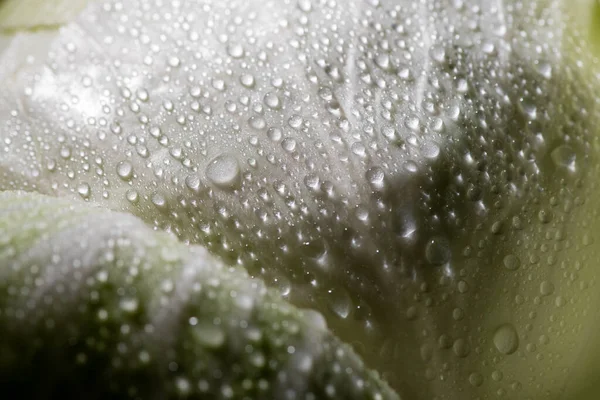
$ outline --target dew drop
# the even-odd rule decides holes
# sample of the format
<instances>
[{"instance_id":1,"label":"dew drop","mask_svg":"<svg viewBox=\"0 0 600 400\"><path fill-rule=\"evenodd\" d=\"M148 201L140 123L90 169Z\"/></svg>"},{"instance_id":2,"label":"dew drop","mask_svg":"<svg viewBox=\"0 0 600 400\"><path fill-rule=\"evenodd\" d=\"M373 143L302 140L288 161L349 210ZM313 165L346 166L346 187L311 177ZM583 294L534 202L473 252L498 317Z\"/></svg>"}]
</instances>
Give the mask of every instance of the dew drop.
<instances>
[{"instance_id":1,"label":"dew drop","mask_svg":"<svg viewBox=\"0 0 600 400\"><path fill-rule=\"evenodd\" d=\"M548 296L554 293L555 288L553 284L551 282L547 281L543 281L540 285L540 294L543 296Z\"/></svg>"},{"instance_id":2,"label":"dew drop","mask_svg":"<svg viewBox=\"0 0 600 400\"><path fill-rule=\"evenodd\" d=\"M78 194L83 198L88 199L91 193L91 189L89 185L90 184L85 183L78 185L77 190Z\"/></svg>"},{"instance_id":3,"label":"dew drop","mask_svg":"<svg viewBox=\"0 0 600 400\"><path fill-rule=\"evenodd\" d=\"M457 357L463 358L467 356L470 352L470 346L468 342L464 339L460 338L456 340L455 340L452 347L454 352Z\"/></svg>"},{"instance_id":4,"label":"dew drop","mask_svg":"<svg viewBox=\"0 0 600 400\"><path fill-rule=\"evenodd\" d=\"M240 82L243 86L247 88L251 88L254 87L255 83L255 79L253 75L247 74L243 74L240 78Z\"/></svg>"},{"instance_id":5,"label":"dew drop","mask_svg":"<svg viewBox=\"0 0 600 400\"><path fill-rule=\"evenodd\" d=\"M281 144L282 148L287 152L290 153L294 151L296 147L296 142L294 139L290 138L287 138L283 140Z\"/></svg>"},{"instance_id":6,"label":"dew drop","mask_svg":"<svg viewBox=\"0 0 600 400\"><path fill-rule=\"evenodd\" d=\"M348 293L344 289L338 288L329 291L329 295L328 302L330 309L339 317L343 319L347 318L350 312L352 305L352 301Z\"/></svg>"},{"instance_id":7,"label":"dew drop","mask_svg":"<svg viewBox=\"0 0 600 400\"><path fill-rule=\"evenodd\" d=\"M497 350L501 353L507 355L514 353L518 349L519 343L519 339L516 330L512 324L508 323L502 325L497 328L494 334L493 338L493 342Z\"/></svg>"},{"instance_id":8,"label":"dew drop","mask_svg":"<svg viewBox=\"0 0 600 400\"><path fill-rule=\"evenodd\" d=\"M256 130L260 130L264 129L267 125L267 124L264 118L260 116L254 116L250 118L248 122L250 127Z\"/></svg>"},{"instance_id":9,"label":"dew drop","mask_svg":"<svg viewBox=\"0 0 600 400\"><path fill-rule=\"evenodd\" d=\"M442 237L434 237L428 241L425 250L425 255L428 262L433 265L444 265L449 261L451 257L451 253L450 246L448 240Z\"/></svg>"},{"instance_id":10,"label":"dew drop","mask_svg":"<svg viewBox=\"0 0 600 400\"><path fill-rule=\"evenodd\" d=\"M241 173L240 168L236 159L229 155L220 155L213 159L207 166L205 171L207 179L213 183L216 186L222 189L233 190L240 182L240 177Z\"/></svg>"},{"instance_id":11,"label":"dew drop","mask_svg":"<svg viewBox=\"0 0 600 400\"><path fill-rule=\"evenodd\" d=\"M277 128L269 128L267 132L267 137L268 135L269 139L275 142L280 141L282 137L283 134L281 129Z\"/></svg>"},{"instance_id":12,"label":"dew drop","mask_svg":"<svg viewBox=\"0 0 600 400\"><path fill-rule=\"evenodd\" d=\"M162 208L166 206L166 200L163 195L157 192L154 192L151 197L151 200L154 205L159 208Z\"/></svg>"},{"instance_id":13,"label":"dew drop","mask_svg":"<svg viewBox=\"0 0 600 400\"><path fill-rule=\"evenodd\" d=\"M269 92L269 93L265 94L264 99L265 104L270 108L275 109L276 109L280 107L281 103L279 98L275 93Z\"/></svg>"},{"instance_id":14,"label":"dew drop","mask_svg":"<svg viewBox=\"0 0 600 400\"><path fill-rule=\"evenodd\" d=\"M503 264L505 268L511 271L517 270L520 266L520 261L518 257L512 254L508 254L510 255L505 256L503 260Z\"/></svg>"},{"instance_id":15,"label":"dew drop","mask_svg":"<svg viewBox=\"0 0 600 400\"><path fill-rule=\"evenodd\" d=\"M381 53L375 56L375 62L381 69L386 70L390 69L390 67L391 67L389 54L385 53Z\"/></svg>"},{"instance_id":16,"label":"dew drop","mask_svg":"<svg viewBox=\"0 0 600 400\"><path fill-rule=\"evenodd\" d=\"M289 118L288 122L289 126L293 128L294 129L298 129L302 126L303 120L301 116L297 115L293 115L293 116Z\"/></svg>"},{"instance_id":17,"label":"dew drop","mask_svg":"<svg viewBox=\"0 0 600 400\"><path fill-rule=\"evenodd\" d=\"M190 175L186 177L185 182L186 185L190 190L194 191L198 191L201 182L199 177L195 175Z\"/></svg>"},{"instance_id":18,"label":"dew drop","mask_svg":"<svg viewBox=\"0 0 600 400\"><path fill-rule=\"evenodd\" d=\"M126 192L126 198L129 202L133 203L137 203L139 199L139 196L137 191L131 189Z\"/></svg>"},{"instance_id":19,"label":"dew drop","mask_svg":"<svg viewBox=\"0 0 600 400\"><path fill-rule=\"evenodd\" d=\"M365 176L369 184L373 190L380 190L384 188L385 184L384 180L385 174L383 170L379 167L373 167L366 171Z\"/></svg>"},{"instance_id":20,"label":"dew drop","mask_svg":"<svg viewBox=\"0 0 600 400\"><path fill-rule=\"evenodd\" d=\"M552 160L556 166L565 168L574 172L576 168L576 154L572 147L565 145L560 145L552 151L551 156Z\"/></svg>"},{"instance_id":21,"label":"dew drop","mask_svg":"<svg viewBox=\"0 0 600 400\"><path fill-rule=\"evenodd\" d=\"M469 379L470 384L474 386L475 387L480 387L483 383L484 380L482 375L479 373L475 372L470 374Z\"/></svg>"},{"instance_id":22,"label":"dew drop","mask_svg":"<svg viewBox=\"0 0 600 400\"><path fill-rule=\"evenodd\" d=\"M298 0L298 7L301 11L306 12L310 12L312 9L312 5L311 0Z\"/></svg>"},{"instance_id":23,"label":"dew drop","mask_svg":"<svg viewBox=\"0 0 600 400\"><path fill-rule=\"evenodd\" d=\"M227 51L230 56L237 59L242 57L244 54L244 49L241 45L237 44L232 44L228 47Z\"/></svg>"},{"instance_id":24,"label":"dew drop","mask_svg":"<svg viewBox=\"0 0 600 400\"><path fill-rule=\"evenodd\" d=\"M120 178L126 181L131 179L133 175L133 168L130 162L126 161L123 161L118 163L117 168L117 173Z\"/></svg>"}]
</instances>

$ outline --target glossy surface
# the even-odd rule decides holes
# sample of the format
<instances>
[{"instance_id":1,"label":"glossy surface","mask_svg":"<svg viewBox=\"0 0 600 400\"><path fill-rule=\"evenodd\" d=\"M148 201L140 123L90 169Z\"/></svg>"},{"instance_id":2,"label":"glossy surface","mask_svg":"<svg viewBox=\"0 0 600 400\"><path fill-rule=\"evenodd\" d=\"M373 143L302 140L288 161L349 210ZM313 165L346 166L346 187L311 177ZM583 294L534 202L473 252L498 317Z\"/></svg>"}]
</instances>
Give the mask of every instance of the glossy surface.
<instances>
[{"instance_id":1,"label":"glossy surface","mask_svg":"<svg viewBox=\"0 0 600 400\"><path fill-rule=\"evenodd\" d=\"M196 1L165 3L152 1L102 2L93 4L51 44L49 56L0 66L15 79L4 82L0 139L0 188L23 189L95 204L136 215L157 229L170 231L186 243L201 244L227 262L244 267L295 304L322 312L334 333L357 349L369 366L381 372L397 391L408 399L454 399L499 396L523 398L559 397L594 328L598 306L598 198L598 65L559 1L452 2L440 1Z\"/></svg>"}]
</instances>

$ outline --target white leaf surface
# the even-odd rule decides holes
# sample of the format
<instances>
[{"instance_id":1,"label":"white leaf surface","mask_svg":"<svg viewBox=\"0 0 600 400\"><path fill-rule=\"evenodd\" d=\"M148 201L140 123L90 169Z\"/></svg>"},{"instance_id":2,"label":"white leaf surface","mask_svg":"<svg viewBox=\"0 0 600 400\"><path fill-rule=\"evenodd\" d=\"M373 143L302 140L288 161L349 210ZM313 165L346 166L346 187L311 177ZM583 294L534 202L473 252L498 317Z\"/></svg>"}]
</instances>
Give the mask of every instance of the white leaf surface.
<instances>
[{"instance_id":1,"label":"white leaf surface","mask_svg":"<svg viewBox=\"0 0 600 400\"><path fill-rule=\"evenodd\" d=\"M571 29L561 1L324 1L167 1L95 2L51 44L47 58L16 71L1 93L0 188L35 191L58 197L82 200L136 215L157 228L174 233L184 243L200 244L276 287L294 304L322 310L334 332L350 343L401 392L410 398L459 398L518 390L519 399L561 391L569 371L585 347L592 325L584 323L598 302L594 246L598 233L598 206L589 201L597 192L598 138L597 64ZM555 360L551 369L540 363L542 357Z\"/></svg>"}]
</instances>

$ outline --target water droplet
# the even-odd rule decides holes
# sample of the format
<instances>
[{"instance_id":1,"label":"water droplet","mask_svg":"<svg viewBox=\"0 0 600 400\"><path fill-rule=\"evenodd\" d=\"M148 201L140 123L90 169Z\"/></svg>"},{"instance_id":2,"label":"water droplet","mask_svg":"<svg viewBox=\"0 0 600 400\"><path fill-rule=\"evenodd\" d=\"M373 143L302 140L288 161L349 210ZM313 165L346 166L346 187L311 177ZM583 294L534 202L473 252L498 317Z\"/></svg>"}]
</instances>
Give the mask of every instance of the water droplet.
<instances>
[{"instance_id":1,"label":"water droplet","mask_svg":"<svg viewBox=\"0 0 600 400\"><path fill-rule=\"evenodd\" d=\"M301 116L297 115L293 115L293 116L289 118L288 122L289 126L293 128L294 129L298 129L302 126L303 120Z\"/></svg>"},{"instance_id":2,"label":"water droplet","mask_svg":"<svg viewBox=\"0 0 600 400\"><path fill-rule=\"evenodd\" d=\"M560 145L552 151L551 156L552 160L556 166L565 168L571 171L576 171L576 154L572 147L568 145Z\"/></svg>"},{"instance_id":3,"label":"water droplet","mask_svg":"<svg viewBox=\"0 0 600 400\"><path fill-rule=\"evenodd\" d=\"M311 0L298 0L298 8L304 12L310 12L312 8L312 5Z\"/></svg>"},{"instance_id":4,"label":"water droplet","mask_svg":"<svg viewBox=\"0 0 600 400\"><path fill-rule=\"evenodd\" d=\"M373 167L366 171L365 177L373 190L380 190L384 188L385 184L384 180L385 176L384 170L379 167Z\"/></svg>"},{"instance_id":5,"label":"water droplet","mask_svg":"<svg viewBox=\"0 0 600 400\"><path fill-rule=\"evenodd\" d=\"M174 56L170 57L169 56L168 62L169 66L173 67L174 68L178 67L180 64L180 60L178 57Z\"/></svg>"},{"instance_id":6,"label":"water droplet","mask_svg":"<svg viewBox=\"0 0 600 400\"><path fill-rule=\"evenodd\" d=\"M80 196L86 199L89 198L89 197L91 193L91 189L89 185L90 184L84 183L82 184L81 184L77 187L77 191Z\"/></svg>"},{"instance_id":7,"label":"water droplet","mask_svg":"<svg viewBox=\"0 0 600 400\"><path fill-rule=\"evenodd\" d=\"M437 158L438 157L440 153L440 149L438 145L434 143L430 142L428 142L423 145L421 149L421 153L425 158L432 159L432 160Z\"/></svg>"},{"instance_id":8,"label":"water droplet","mask_svg":"<svg viewBox=\"0 0 600 400\"><path fill-rule=\"evenodd\" d=\"M551 210L545 209L541 209L538 214L538 218L540 222L546 224L552 221L553 217L553 214Z\"/></svg>"},{"instance_id":9,"label":"water droplet","mask_svg":"<svg viewBox=\"0 0 600 400\"><path fill-rule=\"evenodd\" d=\"M543 296L548 296L554 293L555 288L553 284L551 282L547 281L543 281L540 285L540 294Z\"/></svg>"},{"instance_id":10,"label":"water droplet","mask_svg":"<svg viewBox=\"0 0 600 400\"><path fill-rule=\"evenodd\" d=\"M509 270L512 271L517 270L520 266L520 259L516 256L512 254L508 254L510 255L505 256L503 260L504 267Z\"/></svg>"},{"instance_id":11,"label":"water droplet","mask_svg":"<svg viewBox=\"0 0 600 400\"><path fill-rule=\"evenodd\" d=\"M117 173L120 178L124 180L129 180L132 178L133 174L133 168L130 162L126 161L123 161L118 163L117 168Z\"/></svg>"},{"instance_id":12,"label":"water droplet","mask_svg":"<svg viewBox=\"0 0 600 400\"><path fill-rule=\"evenodd\" d=\"M347 318L350 312L352 305L352 301L349 294L345 290L341 288L337 288L329 291L328 303L331 310L339 317L343 319Z\"/></svg>"},{"instance_id":13,"label":"water droplet","mask_svg":"<svg viewBox=\"0 0 600 400\"><path fill-rule=\"evenodd\" d=\"M430 53L432 59L439 63L443 63L445 61L446 55L445 50L443 47L439 46L435 46L431 48Z\"/></svg>"},{"instance_id":14,"label":"water droplet","mask_svg":"<svg viewBox=\"0 0 600 400\"><path fill-rule=\"evenodd\" d=\"M468 342L464 339L460 338L456 340L455 340L452 347L454 352L456 356L463 358L467 356L470 352L470 346Z\"/></svg>"},{"instance_id":15,"label":"water droplet","mask_svg":"<svg viewBox=\"0 0 600 400\"><path fill-rule=\"evenodd\" d=\"M220 79L214 79L213 78L212 83L213 88L219 91L223 91L226 89L226 85L224 80Z\"/></svg>"},{"instance_id":16,"label":"water droplet","mask_svg":"<svg viewBox=\"0 0 600 400\"><path fill-rule=\"evenodd\" d=\"M514 353L518 349L519 343L519 339L516 330L512 324L508 323L502 325L497 328L494 334L493 338L493 342L497 350L501 353L507 355Z\"/></svg>"},{"instance_id":17,"label":"water droplet","mask_svg":"<svg viewBox=\"0 0 600 400\"><path fill-rule=\"evenodd\" d=\"M546 62L540 62L537 67L538 71L543 77L547 79L551 78L552 74L552 67L550 63Z\"/></svg>"},{"instance_id":18,"label":"water droplet","mask_svg":"<svg viewBox=\"0 0 600 400\"><path fill-rule=\"evenodd\" d=\"M138 192L132 189L126 192L126 198L129 202L133 203L137 203L139 199L139 197Z\"/></svg>"},{"instance_id":19,"label":"water droplet","mask_svg":"<svg viewBox=\"0 0 600 400\"><path fill-rule=\"evenodd\" d=\"M290 138L287 138L283 140L281 144L282 148L287 152L291 152L290 153L294 151L296 147L296 142L294 139Z\"/></svg>"},{"instance_id":20,"label":"water droplet","mask_svg":"<svg viewBox=\"0 0 600 400\"><path fill-rule=\"evenodd\" d=\"M484 379L482 375L479 373L475 372L470 374L469 379L470 384L476 387L480 387L483 383Z\"/></svg>"},{"instance_id":21,"label":"water droplet","mask_svg":"<svg viewBox=\"0 0 600 400\"><path fill-rule=\"evenodd\" d=\"M410 129L414 131L418 131L419 130L420 122L418 118L416 117L409 117L405 119L405 126Z\"/></svg>"},{"instance_id":22,"label":"water droplet","mask_svg":"<svg viewBox=\"0 0 600 400\"><path fill-rule=\"evenodd\" d=\"M151 200L154 205L159 208L162 208L166 206L166 200L163 195L157 192L154 192L151 197Z\"/></svg>"},{"instance_id":23,"label":"water droplet","mask_svg":"<svg viewBox=\"0 0 600 400\"><path fill-rule=\"evenodd\" d=\"M280 107L281 103L279 98L275 93L271 92L265 94L264 99L265 104L269 107L273 109L276 109Z\"/></svg>"},{"instance_id":24,"label":"water droplet","mask_svg":"<svg viewBox=\"0 0 600 400\"><path fill-rule=\"evenodd\" d=\"M240 182L240 177L241 173L240 168L236 159L229 155L220 155L213 159L206 168L206 176L213 184L222 189L226 189L230 190L235 188Z\"/></svg>"},{"instance_id":25,"label":"water droplet","mask_svg":"<svg viewBox=\"0 0 600 400\"><path fill-rule=\"evenodd\" d=\"M191 190L194 191L198 191L198 190L200 186L201 182L199 177L195 175L190 175L186 177L185 182L186 186Z\"/></svg>"},{"instance_id":26,"label":"water droplet","mask_svg":"<svg viewBox=\"0 0 600 400\"><path fill-rule=\"evenodd\" d=\"M375 60L376 65L380 67L381 69L386 70L390 69L391 66L389 54L385 53L381 53L376 55Z\"/></svg>"},{"instance_id":27,"label":"water droplet","mask_svg":"<svg viewBox=\"0 0 600 400\"><path fill-rule=\"evenodd\" d=\"M247 74L243 74L240 78L240 82L243 86L247 88L251 88L254 87L255 83L255 79L253 75Z\"/></svg>"},{"instance_id":28,"label":"water droplet","mask_svg":"<svg viewBox=\"0 0 600 400\"><path fill-rule=\"evenodd\" d=\"M265 128L267 124L264 118L260 116L252 116L249 120L248 122L250 127L256 130L261 130Z\"/></svg>"},{"instance_id":29,"label":"water droplet","mask_svg":"<svg viewBox=\"0 0 600 400\"><path fill-rule=\"evenodd\" d=\"M241 45L237 44L232 44L228 46L227 51L230 56L237 59L240 58L244 55L244 49Z\"/></svg>"},{"instance_id":30,"label":"water droplet","mask_svg":"<svg viewBox=\"0 0 600 400\"><path fill-rule=\"evenodd\" d=\"M268 136L270 140L277 142L277 141L281 140L283 133L281 129L277 128L269 128L267 132L267 136Z\"/></svg>"},{"instance_id":31,"label":"water droplet","mask_svg":"<svg viewBox=\"0 0 600 400\"><path fill-rule=\"evenodd\" d=\"M434 237L428 241L425 250L425 255L428 262L433 265L444 265L450 260L451 256L451 252L449 243L447 239L442 237Z\"/></svg>"}]
</instances>

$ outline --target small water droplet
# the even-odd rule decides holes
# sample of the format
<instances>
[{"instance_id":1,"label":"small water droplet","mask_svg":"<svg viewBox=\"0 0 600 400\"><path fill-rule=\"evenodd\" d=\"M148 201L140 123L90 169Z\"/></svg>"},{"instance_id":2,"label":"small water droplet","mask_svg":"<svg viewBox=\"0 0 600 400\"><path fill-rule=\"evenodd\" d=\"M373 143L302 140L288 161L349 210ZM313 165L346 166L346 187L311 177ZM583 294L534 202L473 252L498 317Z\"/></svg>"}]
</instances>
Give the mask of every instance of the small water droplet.
<instances>
[{"instance_id":1,"label":"small water droplet","mask_svg":"<svg viewBox=\"0 0 600 400\"><path fill-rule=\"evenodd\" d=\"M243 74L240 78L240 82L243 86L247 88L251 88L254 87L255 83L255 79L253 75L247 74Z\"/></svg>"},{"instance_id":2,"label":"small water droplet","mask_svg":"<svg viewBox=\"0 0 600 400\"><path fill-rule=\"evenodd\" d=\"M123 161L118 163L117 168L117 173L120 178L126 181L131 179L133 175L133 168L130 162L126 161Z\"/></svg>"},{"instance_id":3,"label":"small water droplet","mask_svg":"<svg viewBox=\"0 0 600 400\"><path fill-rule=\"evenodd\" d=\"M132 189L126 192L126 198L129 202L133 203L137 203L139 199L139 197L138 192Z\"/></svg>"},{"instance_id":4,"label":"small water droplet","mask_svg":"<svg viewBox=\"0 0 600 400\"><path fill-rule=\"evenodd\" d=\"M455 340L452 347L454 352L456 356L463 358L467 356L470 352L470 346L468 342L464 339L460 338L456 340Z\"/></svg>"},{"instance_id":5,"label":"small water droplet","mask_svg":"<svg viewBox=\"0 0 600 400\"><path fill-rule=\"evenodd\" d=\"M279 97L274 93L272 92L268 92L270 93L265 94L264 99L265 104L270 108L275 109L279 108L281 104Z\"/></svg>"},{"instance_id":6,"label":"small water droplet","mask_svg":"<svg viewBox=\"0 0 600 400\"><path fill-rule=\"evenodd\" d=\"M239 44L232 44L228 46L227 51L230 56L237 59L242 57L244 54L244 48Z\"/></svg>"},{"instance_id":7,"label":"small water droplet","mask_svg":"<svg viewBox=\"0 0 600 400\"><path fill-rule=\"evenodd\" d=\"M540 294L543 296L548 296L554 293L555 288L553 284L551 282L547 281L543 281L540 285Z\"/></svg>"},{"instance_id":8,"label":"small water droplet","mask_svg":"<svg viewBox=\"0 0 600 400\"><path fill-rule=\"evenodd\" d=\"M248 122L250 127L256 130L260 130L264 129L267 125L267 124L264 118L260 116L252 116L249 120Z\"/></svg>"},{"instance_id":9,"label":"small water droplet","mask_svg":"<svg viewBox=\"0 0 600 400\"><path fill-rule=\"evenodd\" d=\"M512 271L517 270L520 266L520 259L516 256L512 254L508 254L510 255L505 256L503 260L504 267L509 270Z\"/></svg>"},{"instance_id":10,"label":"small water droplet","mask_svg":"<svg viewBox=\"0 0 600 400\"><path fill-rule=\"evenodd\" d=\"M288 122L289 126L293 128L294 129L298 129L302 126L303 120L301 116L297 115L293 115L293 116L289 118Z\"/></svg>"},{"instance_id":11,"label":"small water droplet","mask_svg":"<svg viewBox=\"0 0 600 400\"><path fill-rule=\"evenodd\" d=\"M497 350L501 353L507 355L513 354L518 348L519 344L519 339L516 330L512 324L507 323L498 327L495 332L493 338L493 342Z\"/></svg>"},{"instance_id":12,"label":"small water droplet","mask_svg":"<svg viewBox=\"0 0 600 400\"><path fill-rule=\"evenodd\" d=\"M281 129L277 128L269 128L267 132L267 136L268 136L270 140L277 142L277 141L281 140L283 133Z\"/></svg>"},{"instance_id":13,"label":"small water droplet","mask_svg":"<svg viewBox=\"0 0 600 400\"><path fill-rule=\"evenodd\" d=\"M328 303L331 310L339 317L343 319L347 318L350 312L352 305L352 301L349 294L345 290L341 288L337 288L329 291Z\"/></svg>"},{"instance_id":14,"label":"small water droplet","mask_svg":"<svg viewBox=\"0 0 600 400\"><path fill-rule=\"evenodd\" d=\"M571 171L576 171L576 154L572 147L568 145L560 145L552 151L551 156L552 160L556 166L565 168Z\"/></svg>"},{"instance_id":15,"label":"small water droplet","mask_svg":"<svg viewBox=\"0 0 600 400\"><path fill-rule=\"evenodd\" d=\"M290 138L287 138L283 140L281 144L282 147L285 151L290 153L294 151L296 147L296 142L294 139Z\"/></svg>"},{"instance_id":16,"label":"small water droplet","mask_svg":"<svg viewBox=\"0 0 600 400\"><path fill-rule=\"evenodd\" d=\"M366 171L365 177L373 190L380 190L384 188L385 184L385 179L384 181L385 175L384 170L378 167L373 167Z\"/></svg>"},{"instance_id":17,"label":"small water droplet","mask_svg":"<svg viewBox=\"0 0 600 400\"><path fill-rule=\"evenodd\" d=\"M389 54L385 53L380 53L375 56L375 61L376 65L380 67L381 69L386 70L390 69L391 66Z\"/></svg>"},{"instance_id":18,"label":"small water droplet","mask_svg":"<svg viewBox=\"0 0 600 400\"><path fill-rule=\"evenodd\" d=\"M433 265L444 265L450 260L451 256L451 252L449 243L447 239L442 237L434 237L428 241L425 250L425 255L428 262Z\"/></svg>"},{"instance_id":19,"label":"small water droplet","mask_svg":"<svg viewBox=\"0 0 600 400\"><path fill-rule=\"evenodd\" d=\"M298 7L301 11L306 12L310 12L312 9L312 5L311 0L298 0Z\"/></svg>"},{"instance_id":20,"label":"small water droplet","mask_svg":"<svg viewBox=\"0 0 600 400\"><path fill-rule=\"evenodd\" d=\"M89 198L89 197L91 193L91 189L88 183L82 183L77 187L77 191L78 193L81 197L86 199Z\"/></svg>"},{"instance_id":21,"label":"small water droplet","mask_svg":"<svg viewBox=\"0 0 600 400\"><path fill-rule=\"evenodd\" d=\"M154 205L159 208L162 208L166 206L166 200L163 195L157 192L154 192L151 197L151 200Z\"/></svg>"},{"instance_id":22,"label":"small water droplet","mask_svg":"<svg viewBox=\"0 0 600 400\"><path fill-rule=\"evenodd\" d=\"M479 373L475 372L470 374L469 379L470 384L476 387L480 387L483 383L484 379L482 375Z\"/></svg>"},{"instance_id":23,"label":"small water droplet","mask_svg":"<svg viewBox=\"0 0 600 400\"><path fill-rule=\"evenodd\" d=\"M168 62L169 66L173 67L174 68L178 67L180 64L180 60L179 58L175 56L171 56L170 58L169 56Z\"/></svg>"}]
</instances>

